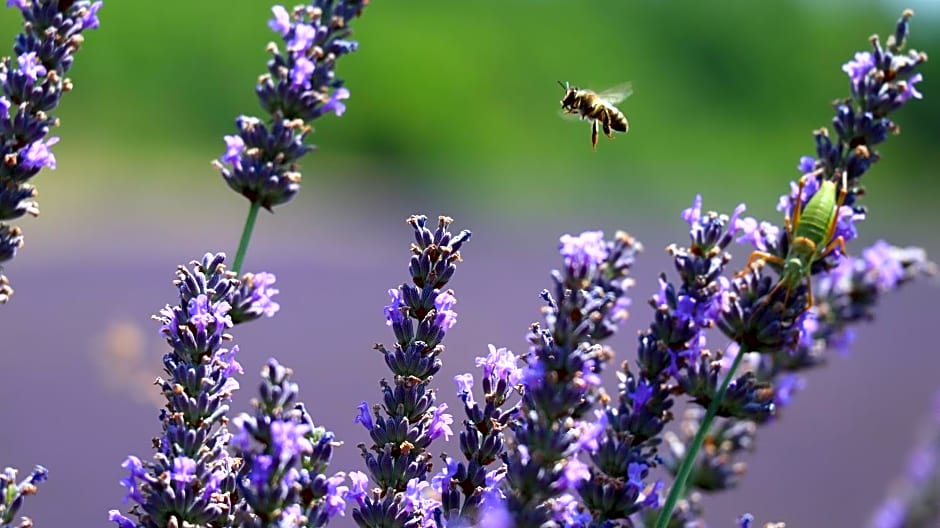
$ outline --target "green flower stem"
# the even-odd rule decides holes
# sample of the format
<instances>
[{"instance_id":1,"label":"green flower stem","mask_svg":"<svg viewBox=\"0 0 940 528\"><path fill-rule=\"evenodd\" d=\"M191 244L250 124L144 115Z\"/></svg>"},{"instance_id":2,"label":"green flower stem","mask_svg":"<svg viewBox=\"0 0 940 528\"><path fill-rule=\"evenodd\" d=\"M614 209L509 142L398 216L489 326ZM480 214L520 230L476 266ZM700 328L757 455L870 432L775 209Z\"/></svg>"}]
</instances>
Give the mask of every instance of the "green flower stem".
<instances>
[{"instance_id":1,"label":"green flower stem","mask_svg":"<svg viewBox=\"0 0 940 528\"><path fill-rule=\"evenodd\" d=\"M232 271L237 275L240 271L249 244L260 207L260 202L252 202L249 209L246 219L238 249L232 267Z\"/></svg>"},{"instance_id":2,"label":"green flower stem","mask_svg":"<svg viewBox=\"0 0 940 528\"><path fill-rule=\"evenodd\" d=\"M669 494L657 520L656 528L666 528L679 499L683 495L687 481L692 471L697 454L703 443L707 433L717 412L718 408L739 365L747 351L742 347L738 352L725 378L716 393L709 406L698 430L680 466Z\"/></svg>"}]
</instances>

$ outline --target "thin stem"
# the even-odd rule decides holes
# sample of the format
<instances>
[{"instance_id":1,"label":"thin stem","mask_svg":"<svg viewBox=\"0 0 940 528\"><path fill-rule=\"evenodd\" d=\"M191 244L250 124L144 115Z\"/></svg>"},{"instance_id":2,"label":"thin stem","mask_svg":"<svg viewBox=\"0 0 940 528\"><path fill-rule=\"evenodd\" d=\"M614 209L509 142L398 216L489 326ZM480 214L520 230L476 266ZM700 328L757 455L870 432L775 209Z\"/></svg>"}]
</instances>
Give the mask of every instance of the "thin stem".
<instances>
[{"instance_id":1,"label":"thin stem","mask_svg":"<svg viewBox=\"0 0 940 528\"><path fill-rule=\"evenodd\" d=\"M246 219L239 245L232 267L232 271L237 275L241 268L249 244L260 206L260 202L252 201Z\"/></svg>"},{"instance_id":2,"label":"thin stem","mask_svg":"<svg viewBox=\"0 0 940 528\"><path fill-rule=\"evenodd\" d=\"M669 494L657 520L656 528L666 528L680 497L683 493L692 470L696 456L702 445L720 404L735 373L746 352L742 347L738 352L724 380L718 389L709 406L698 430L680 466Z\"/></svg>"}]
</instances>

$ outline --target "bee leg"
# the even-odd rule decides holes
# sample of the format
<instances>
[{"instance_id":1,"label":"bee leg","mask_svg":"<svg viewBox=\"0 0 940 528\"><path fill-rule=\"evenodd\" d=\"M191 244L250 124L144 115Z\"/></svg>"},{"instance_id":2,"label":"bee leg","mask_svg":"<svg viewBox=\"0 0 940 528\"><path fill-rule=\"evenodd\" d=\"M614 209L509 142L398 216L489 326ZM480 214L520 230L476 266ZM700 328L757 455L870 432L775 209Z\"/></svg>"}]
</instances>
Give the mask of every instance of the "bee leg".
<instances>
[{"instance_id":1,"label":"bee leg","mask_svg":"<svg viewBox=\"0 0 940 528\"><path fill-rule=\"evenodd\" d=\"M596 151L596 146L598 138L598 129L597 120L592 120L592 133L591 137L592 145L592 149Z\"/></svg>"},{"instance_id":2,"label":"bee leg","mask_svg":"<svg viewBox=\"0 0 940 528\"><path fill-rule=\"evenodd\" d=\"M613 139L613 135L611 129L608 118L607 120L606 118L603 123L603 130L605 134L608 138Z\"/></svg>"}]
</instances>

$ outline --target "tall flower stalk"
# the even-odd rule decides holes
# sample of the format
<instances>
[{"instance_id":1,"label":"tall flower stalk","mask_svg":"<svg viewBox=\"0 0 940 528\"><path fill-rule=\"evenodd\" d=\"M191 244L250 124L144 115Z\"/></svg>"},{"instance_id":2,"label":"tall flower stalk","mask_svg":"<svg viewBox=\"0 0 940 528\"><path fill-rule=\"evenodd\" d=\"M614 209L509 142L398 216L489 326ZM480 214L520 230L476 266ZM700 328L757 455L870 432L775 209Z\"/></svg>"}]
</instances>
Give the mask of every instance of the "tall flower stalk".
<instances>
[{"instance_id":1,"label":"tall flower stalk","mask_svg":"<svg viewBox=\"0 0 940 528\"><path fill-rule=\"evenodd\" d=\"M904 11L884 47L877 35L871 38L872 51L859 53L842 67L849 76L851 96L835 103L836 114L832 122L835 138L825 128L815 131L816 157L802 157L799 167L803 175L799 182L791 185L791 193L781 198L778 208L786 213L786 229L749 218L741 222L742 240L752 244L764 257L764 263L744 271L733 279L728 295L729 305L722 312L720 327L738 346L725 375L724 388L748 352L760 352L765 385L789 365L813 360L813 347L831 345L843 334L846 325L857 320L834 308L854 303L840 294L839 264L847 259L841 245L857 236L856 223L864 218L866 210L856 202L863 192L859 180L880 157L874 148L899 129L888 116L911 100L923 97L915 86L924 77L915 70L926 60L926 54L913 50L905 52L912 11ZM807 275L794 287L785 263L800 255L790 250L799 242L793 238L797 216L830 181L839 191L834 223L821 240L811 240L815 249L825 249L800 265L809 267ZM698 452L708 436L713 420L724 404L721 387L712 397L694 436L685 446L672 488L657 523L657 528L666 527L679 500L687 493L687 483L693 472ZM831 286L826 290L833 297L811 305L811 282L815 279ZM766 391L760 392L785 400L791 391ZM725 413L732 419L764 421L735 413ZM793 379L783 378L780 383L792 387ZM770 268L778 272L776 279L766 273Z\"/></svg>"},{"instance_id":2,"label":"tall flower stalk","mask_svg":"<svg viewBox=\"0 0 940 528\"><path fill-rule=\"evenodd\" d=\"M351 20L361 14L369 0L315 0L289 10L279 5L273 7L269 27L280 36L281 44L270 43L267 48L272 57L267 64L267 73L260 77L255 90L267 118L241 116L236 119L237 134L225 136L226 152L212 164L219 170L229 187L247 198L250 204L239 245L232 268L236 273L241 269L260 207L269 210L291 201L300 189L301 174L298 160L316 147L305 142L315 119L330 113L340 116L345 112L345 102L351 95L343 80L335 75L336 61L357 49L358 43L349 39Z\"/></svg>"},{"instance_id":3,"label":"tall flower stalk","mask_svg":"<svg viewBox=\"0 0 940 528\"><path fill-rule=\"evenodd\" d=\"M224 255L211 253L188 269L180 266L176 283L180 290L180 305L164 309L158 318L173 350L163 358L168 379L159 381L168 403L161 415L163 434L152 462L131 456L124 462L131 475L121 483L129 490L125 499L136 503L130 512L136 521L113 509L109 518L123 527L153 527L194 525L267 527L295 524L322 526L345 509L345 474L325 475L335 442L332 434L315 426L302 404L293 404L298 388L288 380L289 371L272 359L263 373L263 383L255 414L235 417L237 436L228 430L229 403L242 369L234 359L237 347L221 348L232 326L276 313L274 276L268 273L246 274L237 278L260 206L269 209L288 202L299 189L298 159L314 147L304 143L312 120L326 113L343 114L349 93L334 73L336 59L356 49L356 43L347 40L349 20L360 14L367 1L319 0L290 10L275 5L269 25L284 40L284 53L272 42L268 73L260 78L256 90L270 121L242 116L237 121L239 134L225 137L227 151L215 164L230 187L250 199L251 205L231 273L223 264Z\"/></svg>"},{"instance_id":4,"label":"tall flower stalk","mask_svg":"<svg viewBox=\"0 0 940 528\"><path fill-rule=\"evenodd\" d=\"M234 507L237 526L261 528L289 526L323 527L336 515L344 515L347 486L343 485L345 474L341 472L331 476L325 474L336 445L333 433L315 425L304 405L295 401L299 390L298 385L290 381L291 371L271 358L263 369L259 398L254 401L255 412L252 416L244 413L234 418L233 423L237 431L232 441L236 454L241 460L236 486L241 502Z\"/></svg>"},{"instance_id":5,"label":"tall flower stalk","mask_svg":"<svg viewBox=\"0 0 940 528\"><path fill-rule=\"evenodd\" d=\"M227 427L227 416L232 394L240 386L234 376L243 372L235 357L239 347L224 348L223 344L232 339L228 332L236 320L243 322L275 311L266 282L259 281L260 288L245 287L223 266L225 255L209 253L189 267L179 266L175 282L179 292L179 304L168 305L155 317L161 324L161 331L172 349L163 356L165 377L157 382L167 402L160 415L162 430L151 461L129 455L123 465L130 473L121 483L128 490L124 500L136 503L130 513L138 520L134 521L114 509L109 518L123 528L136 527L156 528L191 525L230 526L237 502L235 470L239 464L229 452L228 445L232 436Z\"/></svg>"},{"instance_id":6,"label":"tall flower stalk","mask_svg":"<svg viewBox=\"0 0 940 528\"><path fill-rule=\"evenodd\" d=\"M56 169L57 161L50 148L59 141L58 137L49 137L51 128L59 125L59 120L50 113L57 107L63 94L73 89L72 81L66 76L73 64L74 57L84 40L83 31L99 27L98 13L103 1L7 0L7 6L19 8L24 18L23 31L16 37L14 47L15 58L5 57L0 61L0 85L3 93L0 97L0 181L0 304L7 303L14 292L3 272L3 264L13 259L24 240L22 230L10 222L26 215L39 216L39 207L35 199L37 192L30 180L44 168Z\"/></svg>"},{"instance_id":7,"label":"tall flower stalk","mask_svg":"<svg viewBox=\"0 0 940 528\"><path fill-rule=\"evenodd\" d=\"M429 384L442 365L440 355L445 351L441 341L457 321L453 291L445 289L461 260L460 249L472 234L465 230L453 235L449 229L452 219L440 216L435 229L428 227L426 216L412 216L408 220L415 234L409 269L411 281L388 291L392 302L384 308L386 321L394 333L395 341L391 349L376 344L393 376L393 385L382 379L382 403L373 407L363 400L356 419L369 433L372 445L360 444L363 460L375 487L369 488L367 476L359 471L350 475L353 480L352 495L358 503L352 517L360 527L419 526L440 516L440 502L427 497L422 491L430 486L431 454L428 449L433 440L443 437L446 441L453 433L450 425L453 421L445 403L436 404L436 394Z\"/></svg>"},{"instance_id":8,"label":"tall flower stalk","mask_svg":"<svg viewBox=\"0 0 940 528\"><path fill-rule=\"evenodd\" d=\"M581 454L597 450L598 435L604 430L605 416L594 408L608 397L600 389L600 374L614 353L601 342L613 335L626 318L629 301L626 294L634 281L627 276L641 245L621 231L611 240L605 240L602 232L586 232L576 237L568 235L561 238L560 251L564 260L564 269L552 273L553 289L541 292L546 305L543 310L545 326L534 324L528 336L530 347L522 377L523 393L517 418L512 422L513 448L504 454L507 474L503 484L507 509L516 526L538 526L550 521L566 523L580 522L585 514L575 497L583 484L587 489L583 494L590 500L592 493L591 471L580 458Z\"/></svg>"},{"instance_id":9,"label":"tall flower stalk","mask_svg":"<svg viewBox=\"0 0 940 528\"><path fill-rule=\"evenodd\" d=\"M484 399L478 403L473 396L474 376L467 372L454 377L466 416L463 429L459 434L459 446L466 463L444 455L445 466L441 473L432 480L432 485L441 498L441 521L449 526L491 526L495 528L508 526L510 519L505 507L505 493L501 490L507 467L500 463L507 456L506 443L503 437L519 410L520 401L508 405L514 393L521 394L522 369L517 356L508 349L489 345L489 354L476 358L476 364L482 371L479 377Z\"/></svg>"}]
</instances>

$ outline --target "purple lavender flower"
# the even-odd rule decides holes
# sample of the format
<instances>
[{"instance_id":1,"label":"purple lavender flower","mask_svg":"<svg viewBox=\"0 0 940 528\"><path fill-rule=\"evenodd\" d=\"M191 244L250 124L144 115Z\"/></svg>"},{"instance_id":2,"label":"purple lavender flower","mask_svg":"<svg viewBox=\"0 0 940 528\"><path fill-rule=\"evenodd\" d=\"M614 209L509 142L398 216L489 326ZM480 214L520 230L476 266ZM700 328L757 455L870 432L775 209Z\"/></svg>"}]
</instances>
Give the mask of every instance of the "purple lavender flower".
<instances>
[{"instance_id":1,"label":"purple lavender flower","mask_svg":"<svg viewBox=\"0 0 940 528\"><path fill-rule=\"evenodd\" d=\"M835 142L826 129L815 131L816 159L802 157L799 167L802 177L799 184L791 184L791 194L780 199L780 209L786 212L787 230L775 230L750 218L741 223L746 235L740 239L757 247L758 266L750 266L732 279L726 305L718 325L739 347L720 391L696 391L711 384L706 364L680 384L701 403L709 402L708 412L685 430L697 430L694 438L672 439L673 465L682 457L674 486L656 526L662 528L670 521L676 501L690 483L685 480L692 474L699 489L720 489L734 484L736 472L736 446L750 446L753 435L740 419L763 423L770 419L771 413L750 414L765 406L788 402L793 388L800 387L799 378L790 373L820 364L820 350L846 343L847 326L867 315L878 294L878 273L871 273L866 259L845 259L843 243L856 236L856 222L864 218L865 211L855 203L860 194L859 179L879 157L873 148L897 128L886 116L919 94L912 86L923 78L914 71L927 57L914 51L902 56L912 12L905 11L884 50L876 36L871 39L873 52L860 53L842 68L850 75L852 98L837 102L833 128L836 133ZM901 267L913 277L928 268L922 252L903 250L905 266L884 260L889 253L882 247L869 253L872 259L887 267L885 283L890 288ZM825 232L817 233L812 227L797 229L797 216L809 203L829 207L834 200L831 224L822 226ZM751 371L731 382L731 375L747 352L762 352ZM695 461L696 451L705 442L730 448L717 458L710 452ZM711 419L723 410L732 418L712 429ZM813 196L822 191L835 194L828 199L814 200ZM764 273L765 268L778 271L776 281ZM808 221L821 221L818 210ZM794 261L801 268L798 276L791 265Z\"/></svg>"},{"instance_id":2,"label":"purple lavender flower","mask_svg":"<svg viewBox=\"0 0 940 528\"><path fill-rule=\"evenodd\" d=\"M427 387L441 367L440 355L444 350L441 340L456 321L453 293L445 289L460 260L459 250L471 235L467 230L454 235L448 229L453 219L440 217L436 229L429 228L425 216L413 216L407 219L413 230L415 241L409 266L411 282L390 290L391 304L385 307L386 322L393 328L396 340L391 350L377 345L394 377L395 387L382 380L383 406L374 408L374 417L365 401L360 406L356 421L368 429L372 445L360 445L368 471L378 488L367 491L359 475L354 485L357 506L352 517L360 527L377 527L392 524L411 527L420 522L428 523L443 517L441 502L430 500L420 492L427 487L431 468L429 448L432 441L442 436L446 439L453 434L450 425L453 421L444 404L435 405L435 393Z\"/></svg>"},{"instance_id":3,"label":"purple lavender flower","mask_svg":"<svg viewBox=\"0 0 940 528\"><path fill-rule=\"evenodd\" d=\"M267 24L282 40L283 50L273 43L267 47L273 56L267 65L268 72L259 79L256 91L262 107L269 117L265 122L257 118L243 116L236 119L237 135L225 136L226 151L214 164L230 187L247 198L252 204L269 210L290 201L299 191L301 175L298 160L315 147L304 143L312 128L311 122L326 113L343 114L345 106L341 101L349 98L349 92L335 73L337 59L356 48L356 44L347 40L352 19L360 15L368 0L312 0L309 4L288 9L279 5L272 7L273 18Z\"/></svg>"},{"instance_id":4,"label":"purple lavender flower","mask_svg":"<svg viewBox=\"0 0 940 528\"><path fill-rule=\"evenodd\" d=\"M545 329L534 324L529 335L530 349L525 370L519 378L524 386L517 419L510 423L517 449L503 453L507 474L502 492L506 495L506 508L517 526L539 526L553 519L553 503L563 491L578 492L589 510L596 511L603 507L592 500L600 495L597 486L603 485L592 469L575 460L586 445L594 446L593 438L579 441L582 430L578 425L602 398L598 389L599 375L612 353L600 343L615 332L626 316L624 311L626 292L633 282L627 274L641 245L625 233L619 232L612 241L605 241L601 232L587 232L575 237L566 234L559 242L564 264L563 270L552 272L553 291L543 290ZM538 464L529 464L530 459L540 460ZM570 506L580 512L580 506Z\"/></svg>"},{"instance_id":5,"label":"purple lavender flower","mask_svg":"<svg viewBox=\"0 0 940 528\"><path fill-rule=\"evenodd\" d=\"M570 275L585 275L594 270L606 260L607 256L606 242L601 231L585 232L576 237L569 235L563 235L560 240L560 251L563 257L565 266L571 269Z\"/></svg>"},{"instance_id":6,"label":"purple lavender flower","mask_svg":"<svg viewBox=\"0 0 940 528\"><path fill-rule=\"evenodd\" d=\"M359 423L368 430L370 430L373 428L374 424L371 412L370 413L368 402L364 401L358 406L359 413L354 420L355 423Z\"/></svg>"},{"instance_id":7,"label":"purple lavender flower","mask_svg":"<svg viewBox=\"0 0 940 528\"><path fill-rule=\"evenodd\" d=\"M168 523L227 524L232 522L236 504L232 497L236 487L235 468L237 464L226 449L232 437L225 426L230 399L239 386L234 376L243 372L235 357L237 346L227 349L222 347L223 342L231 339L227 332L235 323L231 317L233 302L245 313L261 313L272 292L252 296L250 292L264 289L256 284L244 286L224 267L224 254L206 254L201 261L193 262L191 268L179 266L175 282L179 292L179 304L166 306L156 318L161 324L160 330L173 350L164 355L163 362L168 379L159 379L158 384L168 403L160 416L163 428L157 451L150 462L131 455L123 463L130 475L120 482L128 490L125 499L134 501L137 505L131 512L137 519L136 523L116 511L109 517L121 526L158 527ZM301 442L288 430L282 430L280 437L286 449ZM247 439L242 434L234 443L244 445ZM272 280L260 279L259 283L269 287ZM265 273L245 277L264 278Z\"/></svg>"},{"instance_id":8,"label":"purple lavender flower","mask_svg":"<svg viewBox=\"0 0 940 528\"><path fill-rule=\"evenodd\" d=\"M798 166L799 171L804 174L810 173L814 171L816 163L816 159L810 156L801 156Z\"/></svg>"},{"instance_id":9,"label":"purple lavender flower","mask_svg":"<svg viewBox=\"0 0 940 528\"><path fill-rule=\"evenodd\" d=\"M55 2L8 0L7 7L17 7L24 18L23 32L17 35L14 46L15 62L8 57L0 60L0 157L5 162L0 165L0 304L6 303L13 293L1 264L13 259L23 242L21 230L7 222L28 214L38 217L39 209L35 200L36 190L28 181L44 167L56 169L56 159L50 148L59 141L57 137L48 137L51 128L58 125L58 119L49 113L57 106L63 93L71 90L72 84L66 75L83 40L82 30L98 28L97 12L103 3L84 1Z\"/></svg>"},{"instance_id":10,"label":"purple lavender flower","mask_svg":"<svg viewBox=\"0 0 940 528\"><path fill-rule=\"evenodd\" d=\"M851 97L836 105L836 115L832 122L837 141L833 143L825 129L817 132L817 153L825 179L838 182L844 176L847 181L847 192L846 205L853 206L858 188L858 179L879 157L873 147L885 140L890 133L897 133L897 126L887 117L913 98L919 99L923 96L913 87L924 78L916 69L927 60L926 54L912 50L904 54L912 11L906 10L898 22L896 31L889 38L885 48L876 36L871 39L872 51L856 53L855 59L846 63L843 68L851 77Z\"/></svg>"},{"instance_id":11,"label":"purple lavender flower","mask_svg":"<svg viewBox=\"0 0 940 528\"><path fill-rule=\"evenodd\" d=\"M479 404L473 397L472 390L474 383L473 375L468 373L455 376L459 395L464 404L464 409L467 419L463 421L464 428L459 434L459 445L466 462L459 462L447 456L446 485L438 486L442 503L446 506L441 516L448 526L453 525L461 526L486 525L491 522L498 526L510 526L511 517L506 509L505 495L502 490L506 467L494 466L504 454L503 432L518 409L518 405L507 406L508 399L518 388L522 375L518 357L507 349L489 345L489 353L484 357L476 357L476 366L483 369L480 384L483 390L483 401ZM519 446L522 451L526 451L525 446Z\"/></svg>"},{"instance_id":12,"label":"purple lavender flower","mask_svg":"<svg viewBox=\"0 0 940 528\"><path fill-rule=\"evenodd\" d=\"M269 318L274 316L281 307L272 298L279 293L279 289L273 288L276 278L274 274L265 272L255 274L249 273L243 274L238 291L232 297L229 315L234 325L260 318L262 315Z\"/></svg>"},{"instance_id":13,"label":"purple lavender flower","mask_svg":"<svg viewBox=\"0 0 940 528\"><path fill-rule=\"evenodd\" d=\"M496 348L493 344L488 345L489 353L484 357L476 357L475 364L478 368L482 368L482 374L485 379L490 379L494 377L498 380L503 380L510 386L516 386L522 379L522 370L518 365L519 358L507 348Z\"/></svg>"},{"instance_id":14,"label":"purple lavender flower","mask_svg":"<svg viewBox=\"0 0 940 528\"><path fill-rule=\"evenodd\" d=\"M321 108L322 113L324 114L332 112L338 117L344 115L347 106L341 101L348 99L350 96L350 92L345 88L337 88L330 96L328 100Z\"/></svg>"},{"instance_id":15,"label":"purple lavender flower","mask_svg":"<svg viewBox=\"0 0 940 528\"><path fill-rule=\"evenodd\" d=\"M441 403L434 409L432 418L428 426L428 436L433 440L443 436L446 442L454 434L450 426L453 422L453 415L444 412L447 408L447 403Z\"/></svg>"},{"instance_id":16,"label":"purple lavender flower","mask_svg":"<svg viewBox=\"0 0 940 528\"><path fill-rule=\"evenodd\" d=\"M884 241L879 241L863 250L860 257L849 257L838 266L820 277L815 287L819 304L817 325L812 340L796 353L808 353L802 349L823 348L835 349L843 346L845 342L851 340L851 325L874 318L873 308L883 296L918 278L936 275L937 266L928 260L923 249L914 247L902 248L890 245Z\"/></svg>"},{"instance_id":17,"label":"purple lavender flower","mask_svg":"<svg viewBox=\"0 0 940 528\"><path fill-rule=\"evenodd\" d=\"M871 52L856 52L854 59L846 63L842 66L842 70L848 74L853 85L859 84L864 80L866 76L876 68L874 57Z\"/></svg>"},{"instance_id":18,"label":"purple lavender flower","mask_svg":"<svg viewBox=\"0 0 940 528\"><path fill-rule=\"evenodd\" d=\"M275 17L269 21L269 27L274 31L284 36L291 30L291 22L290 15L284 6L278 5L272 6L272 11Z\"/></svg>"},{"instance_id":19,"label":"purple lavender flower","mask_svg":"<svg viewBox=\"0 0 940 528\"><path fill-rule=\"evenodd\" d=\"M324 526L335 516L344 514L346 498L349 490L344 484L346 476L341 472L328 477L325 473L336 445L333 433L316 426L303 405L295 402L299 387L290 380L291 371L270 358L262 373L262 381L254 415L242 414L232 420L237 430L231 444L244 462L237 479L237 490L244 501L235 505L237 525L251 527L288 526L297 519L304 518L306 526Z\"/></svg>"}]
</instances>

